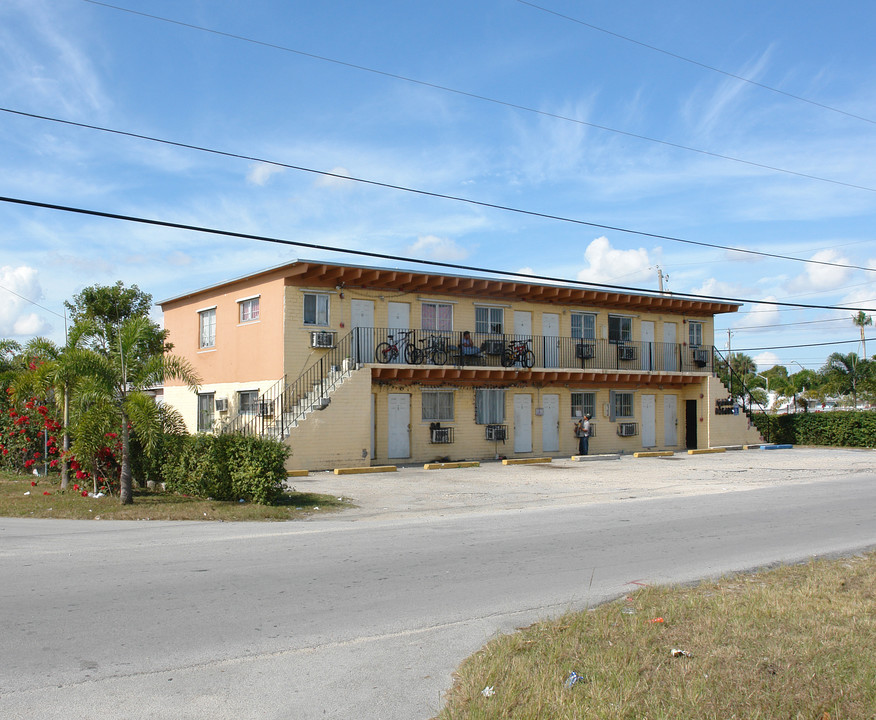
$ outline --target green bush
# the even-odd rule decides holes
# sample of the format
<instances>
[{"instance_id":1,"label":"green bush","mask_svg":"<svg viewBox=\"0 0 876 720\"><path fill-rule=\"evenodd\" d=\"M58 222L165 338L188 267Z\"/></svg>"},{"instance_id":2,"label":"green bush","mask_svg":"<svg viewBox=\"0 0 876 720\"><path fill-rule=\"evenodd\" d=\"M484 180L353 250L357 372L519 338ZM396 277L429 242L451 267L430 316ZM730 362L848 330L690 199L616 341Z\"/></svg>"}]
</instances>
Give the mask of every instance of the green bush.
<instances>
[{"instance_id":1,"label":"green bush","mask_svg":"<svg viewBox=\"0 0 876 720\"><path fill-rule=\"evenodd\" d=\"M763 436L768 437L770 442L805 445L876 448L876 412L838 411L820 413L803 413L775 416L754 414L751 419Z\"/></svg>"},{"instance_id":2,"label":"green bush","mask_svg":"<svg viewBox=\"0 0 876 720\"><path fill-rule=\"evenodd\" d=\"M284 465L289 453L289 448L276 440L235 435L194 435L183 438L176 453L165 458L162 474L170 491L193 496L221 500L243 500L265 504L274 504L280 499L286 474Z\"/></svg>"}]
</instances>

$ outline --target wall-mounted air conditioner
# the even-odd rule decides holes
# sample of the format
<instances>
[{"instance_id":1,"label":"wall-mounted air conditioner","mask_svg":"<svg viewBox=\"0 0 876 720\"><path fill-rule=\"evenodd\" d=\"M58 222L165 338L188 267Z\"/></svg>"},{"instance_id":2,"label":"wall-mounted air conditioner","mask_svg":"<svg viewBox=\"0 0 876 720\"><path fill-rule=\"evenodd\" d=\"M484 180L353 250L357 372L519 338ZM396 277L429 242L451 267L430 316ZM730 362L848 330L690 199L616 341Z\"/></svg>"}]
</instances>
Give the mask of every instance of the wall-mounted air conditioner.
<instances>
[{"instance_id":1,"label":"wall-mounted air conditioner","mask_svg":"<svg viewBox=\"0 0 876 720\"><path fill-rule=\"evenodd\" d=\"M695 364L699 367L706 367L709 362L709 350L697 348L693 350L693 360Z\"/></svg>"},{"instance_id":2,"label":"wall-mounted air conditioner","mask_svg":"<svg viewBox=\"0 0 876 720\"><path fill-rule=\"evenodd\" d=\"M576 357L579 359L591 359L595 357L595 345L588 343L578 343L576 346Z\"/></svg>"},{"instance_id":3,"label":"wall-mounted air conditioner","mask_svg":"<svg viewBox=\"0 0 876 720\"><path fill-rule=\"evenodd\" d=\"M453 439L452 434L452 428L443 428L439 427L430 429L431 437L431 443L436 444L447 444L451 443Z\"/></svg>"},{"instance_id":4,"label":"wall-mounted air conditioner","mask_svg":"<svg viewBox=\"0 0 876 720\"><path fill-rule=\"evenodd\" d=\"M618 356L620 360L625 361L630 361L636 359L636 346L628 346L618 346Z\"/></svg>"},{"instance_id":5,"label":"wall-mounted air conditioner","mask_svg":"<svg viewBox=\"0 0 876 720\"><path fill-rule=\"evenodd\" d=\"M334 337L334 332L328 331L314 331L310 333L311 339L311 347L316 348L331 348L335 346Z\"/></svg>"},{"instance_id":6,"label":"wall-mounted air conditioner","mask_svg":"<svg viewBox=\"0 0 876 720\"><path fill-rule=\"evenodd\" d=\"M503 354L505 346L503 341L499 340L485 340L481 347L484 352L491 355L499 355Z\"/></svg>"},{"instance_id":7,"label":"wall-mounted air conditioner","mask_svg":"<svg viewBox=\"0 0 876 720\"><path fill-rule=\"evenodd\" d=\"M506 438L506 426L502 425L485 425L485 439L493 441L504 441Z\"/></svg>"},{"instance_id":8,"label":"wall-mounted air conditioner","mask_svg":"<svg viewBox=\"0 0 876 720\"><path fill-rule=\"evenodd\" d=\"M637 435L637 423L619 423L617 426L617 434L622 437L629 437Z\"/></svg>"},{"instance_id":9,"label":"wall-mounted air conditioner","mask_svg":"<svg viewBox=\"0 0 876 720\"><path fill-rule=\"evenodd\" d=\"M218 412L228 412L228 398L215 398L215 410Z\"/></svg>"}]
</instances>

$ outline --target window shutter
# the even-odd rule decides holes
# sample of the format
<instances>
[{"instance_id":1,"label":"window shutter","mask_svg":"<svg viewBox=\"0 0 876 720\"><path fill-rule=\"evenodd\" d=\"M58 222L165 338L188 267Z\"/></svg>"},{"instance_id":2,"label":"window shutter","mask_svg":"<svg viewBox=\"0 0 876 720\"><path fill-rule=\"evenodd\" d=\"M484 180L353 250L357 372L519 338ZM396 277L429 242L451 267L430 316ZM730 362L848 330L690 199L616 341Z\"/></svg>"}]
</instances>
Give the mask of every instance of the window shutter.
<instances>
[{"instance_id":1,"label":"window shutter","mask_svg":"<svg viewBox=\"0 0 876 720\"><path fill-rule=\"evenodd\" d=\"M615 422L616 418L616 391L610 391L609 396L609 422Z\"/></svg>"}]
</instances>

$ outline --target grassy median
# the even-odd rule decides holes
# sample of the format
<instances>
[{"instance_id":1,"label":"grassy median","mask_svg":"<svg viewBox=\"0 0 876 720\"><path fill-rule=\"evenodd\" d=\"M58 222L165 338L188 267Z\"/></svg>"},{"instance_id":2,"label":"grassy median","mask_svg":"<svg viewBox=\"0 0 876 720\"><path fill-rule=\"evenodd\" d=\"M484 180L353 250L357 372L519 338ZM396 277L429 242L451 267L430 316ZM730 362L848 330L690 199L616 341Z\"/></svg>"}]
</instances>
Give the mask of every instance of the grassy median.
<instances>
[{"instance_id":1,"label":"grassy median","mask_svg":"<svg viewBox=\"0 0 876 720\"><path fill-rule=\"evenodd\" d=\"M785 567L766 572L739 575L690 587L649 587L607 605L521 629L515 634L497 638L463 663L439 720L508 718L566 720L597 719L662 720L694 719L871 720L876 717L876 552L864 556Z\"/></svg>"},{"instance_id":2,"label":"grassy median","mask_svg":"<svg viewBox=\"0 0 876 720\"><path fill-rule=\"evenodd\" d=\"M280 521L304 518L318 513L334 511L353 506L350 500L322 494L289 492L284 496L282 504L270 506L248 503L215 501L162 492L134 489L134 505L121 505L117 496L91 497L81 495L86 489L71 481L67 490L61 490L59 479L0 472L0 517L22 517L121 520L212 520L235 521Z\"/></svg>"}]
</instances>

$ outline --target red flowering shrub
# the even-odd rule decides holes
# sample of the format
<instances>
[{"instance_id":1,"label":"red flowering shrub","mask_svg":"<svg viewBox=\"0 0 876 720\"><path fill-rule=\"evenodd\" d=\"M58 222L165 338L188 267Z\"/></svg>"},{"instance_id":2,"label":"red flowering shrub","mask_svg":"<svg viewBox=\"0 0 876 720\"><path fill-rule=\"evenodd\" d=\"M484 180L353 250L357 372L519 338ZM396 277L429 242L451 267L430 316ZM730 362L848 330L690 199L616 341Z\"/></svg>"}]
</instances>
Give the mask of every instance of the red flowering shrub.
<instances>
[{"instance_id":1,"label":"red flowering shrub","mask_svg":"<svg viewBox=\"0 0 876 720\"><path fill-rule=\"evenodd\" d=\"M43 471L43 457L60 454L61 450L58 445L57 431L63 428L57 417L57 410L52 403L42 403L34 397L16 403L11 388L5 388L7 392L0 392L0 468L21 472L30 472L36 469ZM57 471L60 462L54 461L48 464L52 470Z\"/></svg>"}]
</instances>

